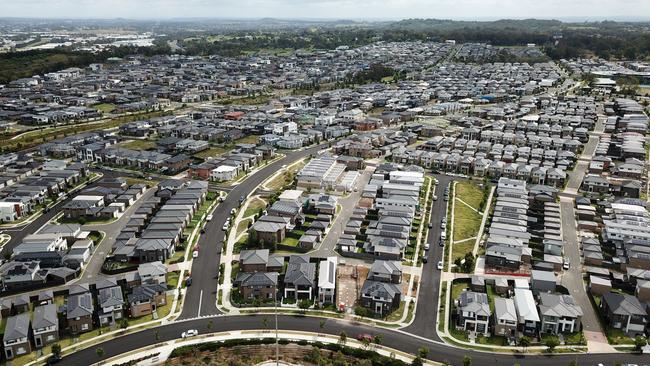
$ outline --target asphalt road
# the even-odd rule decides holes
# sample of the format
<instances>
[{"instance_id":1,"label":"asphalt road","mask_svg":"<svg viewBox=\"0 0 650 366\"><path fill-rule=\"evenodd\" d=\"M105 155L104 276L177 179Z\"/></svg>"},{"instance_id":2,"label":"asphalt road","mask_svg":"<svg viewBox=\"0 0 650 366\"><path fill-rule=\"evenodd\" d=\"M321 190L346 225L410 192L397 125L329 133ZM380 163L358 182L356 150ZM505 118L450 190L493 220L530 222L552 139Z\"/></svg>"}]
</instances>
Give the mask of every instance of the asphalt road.
<instances>
[{"instance_id":1,"label":"asphalt road","mask_svg":"<svg viewBox=\"0 0 650 366\"><path fill-rule=\"evenodd\" d=\"M283 165L287 165L304 157L317 152L327 145L323 144L300 151L285 152L285 157L268 165L247 178L242 182L232 187L224 201L217 206L212 219L205 227L205 234L201 235L198 243L200 247L199 256L193 260L191 272L192 276L192 285L188 288L185 295L183 308L180 319L186 319L216 315L220 313L216 306L219 266L224 236L223 225L230 216L231 209L239 207L239 201L241 196L245 197L254 191L256 187L274 173L281 169Z\"/></svg>"},{"instance_id":2,"label":"asphalt road","mask_svg":"<svg viewBox=\"0 0 650 366\"><path fill-rule=\"evenodd\" d=\"M428 358L435 361L447 361L454 365L462 365L462 358L466 355L471 356L473 365L511 366L516 363L526 366L568 365L572 361L577 360L580 365L596 365L600 363L610 366L618 362L627 363L640 363L647 362L648 355L618 354L591 354L569 355L564 354L544 355L512 355L487 353L461 349L431 341L426 341L400 331L373 327L368 325L326 318L324 328L319 328L322 318L279 315L278 320L279 328L285 330L304 331L337 335L344 330L350 339L361 333L383 336L383 344L411 354L416 354L420 346L429 348ZM221 316L177 322L167 325L116 338L93 347L65 356L59 364L74 366L92 364L101 361L96 352L96 348L101 347L104 351L103 359L154 344L179 338L182 332L191 329L197 329L200 335L212 332L221 332L273 328L274 317L270 315L243 315L241 316ZM269 321L269 327L264 327L264 317ZM208 319L212 320L211 330L208 330ZM155 331L159 337L157 341Z\"/></svg>"},{"instance_id":3,"label":"asphalt road","mask_svg":"<svg viewBox=\"0 0 650 366\"><path fill-rule=\"evenodd\" d=\"M442 260L444 248L438 245L441 231L441 219L444 217L447 206L447 202L443 199L443 193L445 188L454 178L444 175L434 175L438 180L438 184L435 193L439 198L432 205L430 220L433 226L428 232L427 241L430 248L427 254L427 263L423 264L422 274L417 302L417 306L414 320L409 326L403 329L406 332L437 341L441 341L436 331L437 323L437 311L438 307L441 271L436 268L438 261Z\"/></svg>"}]
</instances>

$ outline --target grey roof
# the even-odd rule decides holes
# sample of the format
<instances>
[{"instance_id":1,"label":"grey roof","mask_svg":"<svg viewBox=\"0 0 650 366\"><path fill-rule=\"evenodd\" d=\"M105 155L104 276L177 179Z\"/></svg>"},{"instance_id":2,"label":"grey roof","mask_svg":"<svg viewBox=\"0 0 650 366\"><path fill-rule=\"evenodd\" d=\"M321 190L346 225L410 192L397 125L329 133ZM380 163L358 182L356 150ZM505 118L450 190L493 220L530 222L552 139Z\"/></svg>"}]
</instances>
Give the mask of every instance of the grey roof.
<instances>
[{"instance_id":1,"label":"grey roof","mask_svg":"<svg viewBox=\"0 0 650 366\"><path fill-rule=\"evenodd\" d=\"M391 275L395 273L402 273L402 263L398 261L375 260L372 265L370 269L370 273L375 273Z\"/></svg>"},{"instance_id":2,"label":"grey roof","mask_svg":"<svg viewBox=\"0 0 650 366\"><path fill-rule=\"evenodd\" d=\"M495 317L499 320L507 320L515 322L517 321L517 315L514 301L512 299L508 299L499 297L496 297L494 301L495 313Z\"/></svg>"},{"instance_id":3,"label":"grey roof","mask_svg":"<svg viewBox=\"0 0 650 366\"><path fill-rule=\"evenodd\" d=\"M260 232L270 232L274 233L285 228L288 223L290 219L277 216L265 215L256 221L253 226L253 230Z\"/></svg>"},{"instance_id":4,"label":"grey roof","mask_svg":"<svg viewBox=\"0 0 650 366\"><path fill-rule=\"evenodd\" d=\"M487 294L470 291L463 291L459 297L459 307L464 311L472 312L478 315L490 316L491 314Z\"/></svg>"},{"instance_id":5,"label":"grey roof","mask_svg":"<svg viewBox=\"0 0 650 366\"><path fill-rule=\"evenodd\" d=\"M103 308L104 307L123 305L124 301L122 292L121 287L117 286L113 287L105 288L99 290L98 298L99 306Z\"/></svg>"},{"instance_id":6,"label":"grey roof","mask_svg":"<svg viewBox=\"0 0 650 366\"><path fill-rule=\"evenodd\" d=\"M607 305L611 312L618 315L623 315L627 316L634 315L638 315L647 316L647 313L644 307L639 301L636 297L626 294L621 294L609 292L603 295L603 300Z\"/></svg>"},{"instance_id":7,"label":"grey roof","mask_svg":"<svg viewBox=\"0 0 650 366\"><path fill-rule=\"evenodd\" d=\"M581 317L583 314L581 307L577 305L571 295L562 295L546 293L541 293L540 295L539 308L542 315L557 317L565 317L574 318Z\"/></svg>"},{"instance_id":8,"label":"grey roof","mask_svg":"<svg viewBox=\"0 0 650 366\"><path fill-rule=\"evenodd\" d=\"M165 293L167 289L164 285L153 283L155 284L144 284L133 288L132 293L127 296L129 303L140 301L151 301L157 293Z\"/></svg>"},{"instance_id":9,"label":"grey roof","mask_svg":"<svg viewBox=\"0 0 650 366\"><path fill-rule=\"evenodd\" d=\"M240 261L242 264L249 265L262 264L267 265L269 258L269 249L261 249L259 250L242 250L240 253Z\"/></svg>"},{"instance_id":10,"label":"grey roof","mask_svg":"<svg viewBox=\"0 0 650 366\"><path fill-rule=\"evenodd\" d=\"M58 327L57 306L54 304L48 304L46 305L39 306L34 309L33 321L32 324L35 329L48 327L53 326Z\"/></svg>"},{"instance_id":11,"label":"grey roof","mask_svg":"<svg viewBox=\"0 0 650 366\"><path fill-rule=\"evenodd\" d=\"M316 267L314 263L292 263L290 259L285 276L284 281L285 284L291 284L295 286L314 286L315 277L315 273ZM290 257L293 258L294 256Z\"/></svg>"},{"instance_id":12,"label":"grey roof","mask_svg":"<svg viewBox=\"0 0 650 366\"><path fill-rule=\"evenodd\" d=\"M239 273L235 280L235 284L246 287L251 286L276 286L278 282L278 272L255 272L253 273Z\"/></svg>"},{"instance_id":13,"label":"grey roof","mask_svg":"<svg viewBox=\"0 0 650 366\"><path fill-rule=\"evenodd\" d=\"M7 318L4 336L3 339L5 342L11 340L28 337L29 331L30 320L29 313L23 313Z\"/></svg>"},{"instance_id":14,"label":"grey roof","mask_svg":"<svg viewBox=\"0 0 650 366\"><path fill-rule=\"evenodd\" d=\"M89 292L85 293L74 295L68 297L67 306L67 319L72 319L78 317L88 316L92 316L94 310L92 298L91 294Z\"/></svg>"},{"instance_id":15,"label":"grey roof","mask_svg":"<svg viewBox=\"0 0 650 366\"><path fill-rule=\"evenodd\" d=\"M366 280L363 285L361 293L373 297L378 297L382 299L394 299L396 295L401 295L401 290L399 286L395 284L370 280Z\"/></svg>"},{"instance_id":16,"label":"grey roof","mask_svg":"<svg viewBox=\"0 0 650 366\"><path fill-rule=\"evenodd\" d=\"M104 278L98 281L95 286L97 290L99 290L112 287L117 286L117 279L114 277L107 277L109 278Z\"/></svg>"}]
</instances>

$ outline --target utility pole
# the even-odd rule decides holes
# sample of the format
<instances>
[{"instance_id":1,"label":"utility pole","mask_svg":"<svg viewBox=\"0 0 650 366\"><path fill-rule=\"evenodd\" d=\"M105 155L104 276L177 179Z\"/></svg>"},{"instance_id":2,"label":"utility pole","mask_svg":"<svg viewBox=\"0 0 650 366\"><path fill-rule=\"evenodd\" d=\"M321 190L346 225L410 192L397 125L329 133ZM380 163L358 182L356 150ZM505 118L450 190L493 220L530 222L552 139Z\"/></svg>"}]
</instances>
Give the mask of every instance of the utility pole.
<instances>
[{"instance_id":1,"label":"utility pole","mask_svg":"<svg viewBox=\"0 0 650 366\"><path fill-rule=\"evenodd\" d=\"M276 283L275 290L275 337L276 357L276 366L279 366L279 351L278 332L278 314L277 316L278 311L277 302L278 302L277 295L277 285Z\"/></svg>"}]
</instances>

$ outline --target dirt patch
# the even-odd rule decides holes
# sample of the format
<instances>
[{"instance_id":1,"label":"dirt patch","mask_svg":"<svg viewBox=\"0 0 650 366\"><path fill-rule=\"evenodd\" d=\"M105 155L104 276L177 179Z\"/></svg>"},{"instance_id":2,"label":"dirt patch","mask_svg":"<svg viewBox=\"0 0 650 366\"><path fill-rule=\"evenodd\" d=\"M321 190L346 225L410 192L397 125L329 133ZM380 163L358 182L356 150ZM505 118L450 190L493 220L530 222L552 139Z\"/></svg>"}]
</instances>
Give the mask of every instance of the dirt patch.
<instances>
[{"instance_id":1,"label":"dirt patch","mask_svg":"<svg viewBox=\"0 0 650 366\"><path fill-rule=\"evenodd\" d=\"M337 284L337 298L339 304L344 304L347 308L351 309L355 306L360 295L360 291L369 271L367 267L359 265L339 265L338 267Z\"/></svg>"}]
</instances>

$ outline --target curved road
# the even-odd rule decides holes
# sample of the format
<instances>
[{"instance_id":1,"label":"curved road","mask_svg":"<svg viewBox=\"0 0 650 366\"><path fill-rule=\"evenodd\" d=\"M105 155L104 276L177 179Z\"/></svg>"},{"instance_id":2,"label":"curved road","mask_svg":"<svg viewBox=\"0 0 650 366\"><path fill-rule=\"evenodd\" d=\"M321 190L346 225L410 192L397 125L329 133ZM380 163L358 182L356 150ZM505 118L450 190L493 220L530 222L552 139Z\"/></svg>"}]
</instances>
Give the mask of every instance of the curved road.
<instances>
[{"instance_id":1,"label":"curved road","mask_svg":"<svg viewBox=\"0 0 650 366\"><path fill-rule=\"evenodd\" d=\"M465 355L471 356L473 365L511 366L516 363L526 366L546 366L550 363L557 365L567 365L576 359L582 365L596 365L600 363L611 365L618 362L641 363L647 361L648 355L618 354L596 354L568 355L556 354L548 356L520 356L486 353L456 348L448 345L423 340L399 331L372 327L367 325L340 320L326 319L323 329L320 328L320 321L324 318L280 315L278 319L280 329L339 335L341 331L345 331L349 337L355 337L358 333L383 334L383 344L388 346L415 355L419 348L424 346L429 348L429 358L435 361L447 361L460 366ZM181 333L188 329L197 329L200 334L241 330L265 329L264 318L269 321L272 329L273 315L243 315L239 316L221 316L176 322L163 326L120 337L100 344L104 351L103 359L119 355L129 351L152 345L159 342L169 341L180 337ZM91 364L102 360L96 355L95 346L64 357L60 364L74 366ZM207 327L208 319L214 321L210 331ZM156 341L154 329L158 331L158 341Z\"/></svg>"},{"instance_id":2,"label":"curved road","mask_svg":"<svg viewBox=\"0 0 650 366\"><path fill-rule=\"evenodd\" d=\"M185 319L218 315L220 313L216 306L219 266L224 236L223 225L230 216L231 209L239 207L239 200L241 196L245 197L254 191L256 187L269 177L282 168L282 167L323 149L328 144L322 144L299 151L293 151L287 152L285 157L264 167L247 178L242 182L232 187L224 201L217 206L212 219L205 227L205 233L200 236L198 244L200 248L198 258L194 259L192 265L192 286L187 288L183 308L180 319Z\"/></svg>"},{"instance_id":3,"label":"curved road","mask_svg":"<svg viewBox=\"0 0 650 366\"><path fill-rule=\"evenodd\" d=\"M200 255L192 263L193 284L187 291L180 321L112 339L87 349L78 351L63 358L61 365L86 365L101 361L94 350L98 347L104 348L104 359L158 343L179 338L181 333L188 329L196 329L201 333L264 329L264 318L273 322L273 315L218 316L219 312L216 306L217 276L224 233L221 229L232 209L238 207L240 197L248 195L262 182L283 166L322 149L326 145L319 145L304 150L287 153L285 157L263 168L231 189L227 197L215 210L212 221L206 226L206 233L200 237ZM460 366L465 355L471 356L475 365L511 366L516 363L526 366L545 366L550 362L565 366L576 359L580 364L593 365L600 363L611 365L620 362L638 363L647 360L647 356L617 353L613 354L547 355L512 355L481 352L459 348L428 339L439 340L435 330L440 272L434 268L442 253L442 249L436 244L440 229L440 220L446 209L444 200L440 196L432 208L432 221L433 227L427 240L431 247L428 257L429 261L424 267L416 315L412 324L403 331L372 327L365 324L336 319L325 319L325 326L321 329L320 323L323 318L304 316L278 315L279 329L338 335L343 330L352 338L360 333L382 334L384 338L383 344L414 355L421 346L429 348L429 359L440 362L447 361ZM440 182L437 194L454 178L437 176ZM208 320L212 320L212 327L208 329Z\"/></svg>"}]
</instances>

